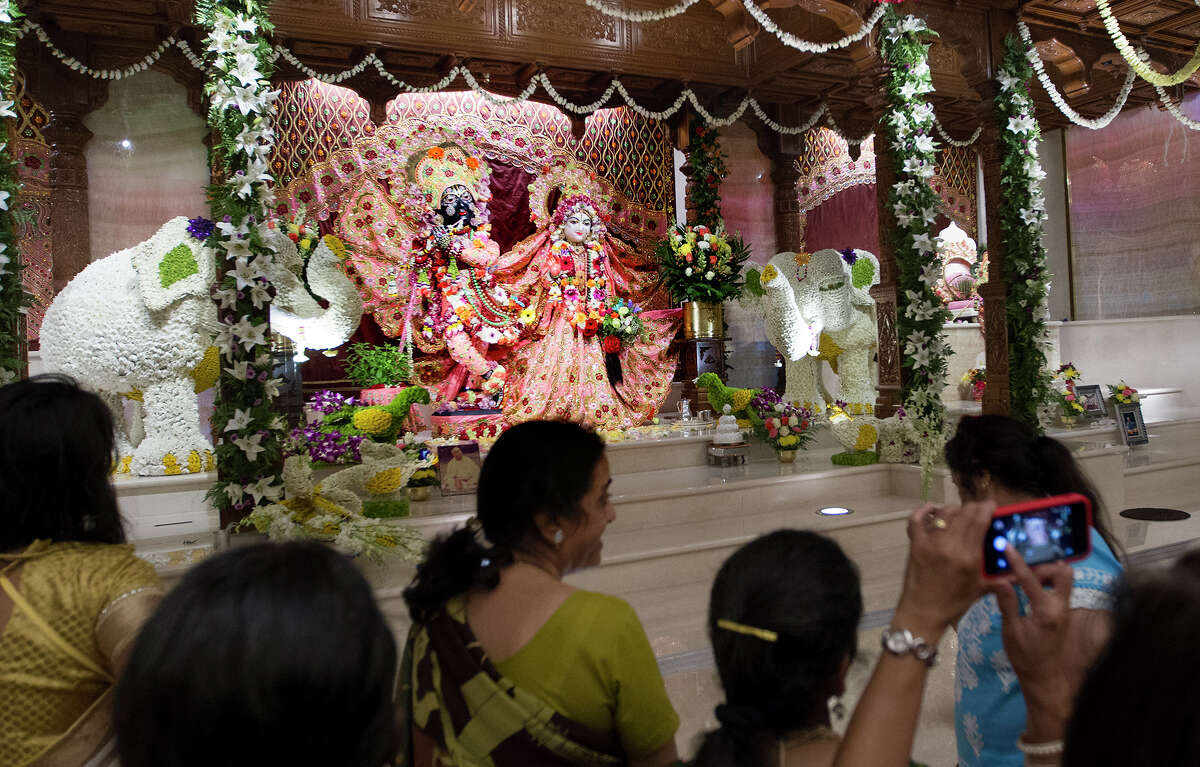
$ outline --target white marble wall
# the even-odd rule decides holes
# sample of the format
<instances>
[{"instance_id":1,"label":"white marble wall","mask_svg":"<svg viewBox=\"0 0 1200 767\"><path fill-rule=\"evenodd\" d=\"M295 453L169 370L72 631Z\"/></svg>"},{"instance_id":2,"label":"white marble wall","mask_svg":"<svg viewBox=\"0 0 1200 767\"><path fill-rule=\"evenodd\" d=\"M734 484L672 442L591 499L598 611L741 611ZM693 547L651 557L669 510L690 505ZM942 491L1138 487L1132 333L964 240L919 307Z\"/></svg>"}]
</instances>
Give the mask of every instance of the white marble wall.
<instances>
[{"instance_id":1,"label":"white marble wall","mask_svg":"<svg viewBox=\"0 0 1200 767\"><path fill-rule=\"evenodd\" d=\"M1182 391L1177 402L1182 406L1200 406L1200 314L1169 317L1063 323L1060 328L1060 355L1062 360L1073 362L1083 375L1083 384L1113 384L1123 379L1130 385L1139 389L1179 387Z\"/></svg>"},{"instance_id":2,"label":"white marble wall","mask_svg":"<svg viewBox=\"0 0 1200 767\"><path fill-rule=\"evenodd\" d=\"M104 106L88 115L84 122L93 135L86 149L89 183L91 254L92 261L144 240L154 233L165 221L177 215L195 216L208 214L204 190L209 178L206 148L202 142L207 130L203 120L189 108L185 89L166 74L150 70L109 84L109 98Z\"/></svg>"}]
</instances>

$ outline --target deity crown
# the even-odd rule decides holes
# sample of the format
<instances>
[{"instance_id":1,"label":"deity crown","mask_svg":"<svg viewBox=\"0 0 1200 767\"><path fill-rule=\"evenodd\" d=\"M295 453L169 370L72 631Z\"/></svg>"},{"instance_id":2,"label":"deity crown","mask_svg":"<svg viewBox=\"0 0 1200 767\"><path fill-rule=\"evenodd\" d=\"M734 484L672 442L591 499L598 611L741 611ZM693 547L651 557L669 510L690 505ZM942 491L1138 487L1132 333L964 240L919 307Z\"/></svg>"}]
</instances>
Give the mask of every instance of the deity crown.
<instances>
[{"instance_id":1,"label":"deity crown","mask_svg":"<svg viewBox=\"0 0 1200 767\"><path fill-rule=\"evenodd\" d=\"M429 147L417 162L413 170L413 180L422 190L428 199L436 203L442 192L451 186L460 185L467 187L473 194L477 194L485 172L484 164L477 158L468 154L458 146L451 144Z\"/></svg>"}]
</instances>

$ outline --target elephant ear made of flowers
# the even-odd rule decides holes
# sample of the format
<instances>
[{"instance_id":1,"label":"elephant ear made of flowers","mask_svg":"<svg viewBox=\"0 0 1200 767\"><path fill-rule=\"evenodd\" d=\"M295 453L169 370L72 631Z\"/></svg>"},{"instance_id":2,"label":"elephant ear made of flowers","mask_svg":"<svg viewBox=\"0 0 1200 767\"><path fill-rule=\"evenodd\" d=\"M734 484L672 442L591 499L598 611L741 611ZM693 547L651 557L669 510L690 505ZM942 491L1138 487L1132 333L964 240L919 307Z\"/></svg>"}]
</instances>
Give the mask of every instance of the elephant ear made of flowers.
<instances>
[{"instance_id":1,"label":"elephant ear made of flowers","mask_svg":"<svg viewBox=\"0 0 1200 767\"><path fill-rule=\"evenodd\" d=\"M216 280L216 262L214 252L203 244L204 240L190 233L188 218L178 217L167 222L148 241L132 248L132 263L138 278L138 288L147 309L153 312L160 312L186 297L208 296L210 287Z\"/></svg>"}]
</instances>

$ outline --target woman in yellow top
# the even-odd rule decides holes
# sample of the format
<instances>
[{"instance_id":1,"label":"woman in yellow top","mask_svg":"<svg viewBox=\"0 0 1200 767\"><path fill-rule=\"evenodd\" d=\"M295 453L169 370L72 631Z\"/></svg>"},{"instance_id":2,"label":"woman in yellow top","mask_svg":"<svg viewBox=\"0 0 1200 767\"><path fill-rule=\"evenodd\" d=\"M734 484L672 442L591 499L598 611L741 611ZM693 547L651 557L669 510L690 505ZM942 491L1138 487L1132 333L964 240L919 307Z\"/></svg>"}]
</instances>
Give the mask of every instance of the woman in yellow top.
<instances>
[{"instance_id":1,"label":"woman in yellow top","mask_svg":"<svg viewBox=\"0 0 1200 767\"><path fill-rule=\"evenodd\" d=\"M594 434L572 423L533 421L513 426L498 439L482 466L477 495L477 516L467 526L434 543L405 596L414 621L401 670L410 704L410 763L422 767L430 765L537 767L541 765L666 765L676 761L675 732L680 722L669 700L649 642L632 608L621 599L572 588L561 581L566 572L600 563L603 531L616 516L609 495L611 476L602 441Z\"/></svg>"},{"instance_id":2,"label":"woman in yellow top","mask_svg":"<svg viewBox=\"0 0 1200 767\"><path fill-rule=\"evenodd\" d=\"M81 390L72 380L58 377L37 377L0 388L0 765L52 767L107 763L112 751L111 699L114 682L142 622L149 616L162 593L156 572L125 544L117 503L110 479L114 456L113 423L108 409L96 395Z\"/></svg>"}]
</instances>

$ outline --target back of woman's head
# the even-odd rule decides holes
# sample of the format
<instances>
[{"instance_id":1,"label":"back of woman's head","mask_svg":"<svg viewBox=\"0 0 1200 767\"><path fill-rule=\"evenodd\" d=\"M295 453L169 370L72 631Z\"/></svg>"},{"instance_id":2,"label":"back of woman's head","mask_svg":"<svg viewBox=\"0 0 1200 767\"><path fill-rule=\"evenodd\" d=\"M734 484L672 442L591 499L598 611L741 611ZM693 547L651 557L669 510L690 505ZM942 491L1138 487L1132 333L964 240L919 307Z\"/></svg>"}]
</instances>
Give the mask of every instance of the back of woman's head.
<instances>
[{"instance_id":1,"label":"back of woman's head","mask_svg":"<svg viewBox=\"0 0 1200 767\"><path fill-rule=\"evenodd\" d=\"M512 561L512 551L526 545L538 536L537 516L544 513L551 520L575 520L583 514L580 503L589 490L596 466L604 456L604 442L593 432L571 422L529 421L510 427L495 442L482 465L477 491L477 520L481 530L475 531L472 524L433 542L411 586L404 593L414 621L423 621L449 599L475 586L493 588L498 581L499 569Z\"/></svg>"},{"instance_id":2,"label":"back of woman's head","mask_svg":"<svg viewBox=\"0 0 1200 767\"><path fill-rule=\"evenodd\" d=\"M113 421L108 409L99 397L80 388L72 379L61 376L39 376L0 387L0 551L19 549L38 539L111 543L120 543L125 540L111 479L115 459Z\"/></svg>"},{"instance_id":3,"label":"back of woman's head","mask_svg":"<svg viewBox=\"0 0 1200 767\"><path fill-rule=\"evenodd\" d=\"M393 696L397 647L364 578L345 557L317 543L285 543L239 547L201 563L188 572L141 631L116 690L115 721L121 761L124 767L207 767L214 764L254 767L265 764L377 767L389 762L395 749Z\"/></svg>"},{"instance_id":4,"label":"back of woman's head","mask_svg":"<svg viewBox=\"0 0 1200 767\"><path fill-rule=\"evenodd\" d=\"M725 703L716 710L721 727L707 734L694 763L701 767L764 764L765 736L775 736L825 722L828 697L840 693L842 667L856 653L858 625L863 611L858 572L835 541L809 531L781 530L759 538L738 550L723 564L714 581L710 601L708 622L716 663L725 694ZM719 626L718 621L729 621L742 626L776 633L774 642Z\"/></svg>"},{"instance_id":5,"label":"back of woman's head","mask_svg":"<svg viewBox=\"0 0 1200 767\"><path fill-rule=\"evenodd\" d=\"M1118 595L1111 639L1087 676L1078 694L1065 739L1064 767L1114 767L1134 764L1176 766L1200 764L1200 707L1195 699L1200 678L1200 656L1195 649L1200 642L1200 554L1194 552L1170 570L1132 575Z\"/></svg>"},{"instance_id":6,"label":"back of woman's head","mask_svg":"<svg viewBox=\"0 0 1200 767\"><path fill-rule=\"evenodd\" d=\"M974 499L984 492L984 473L991 483L998 484L1011 491L1036 497L1075 493L1083 494L1092 502L1094 525L1116 555L1120 556L1120 551L1104 520L1099 494L1065 445L1054 439L1038 435L1027 425L1011 417L999 415L963 416L952 439L945 446L945 459L958 484L965 500Z\"/></svg>"}]
</instances>

